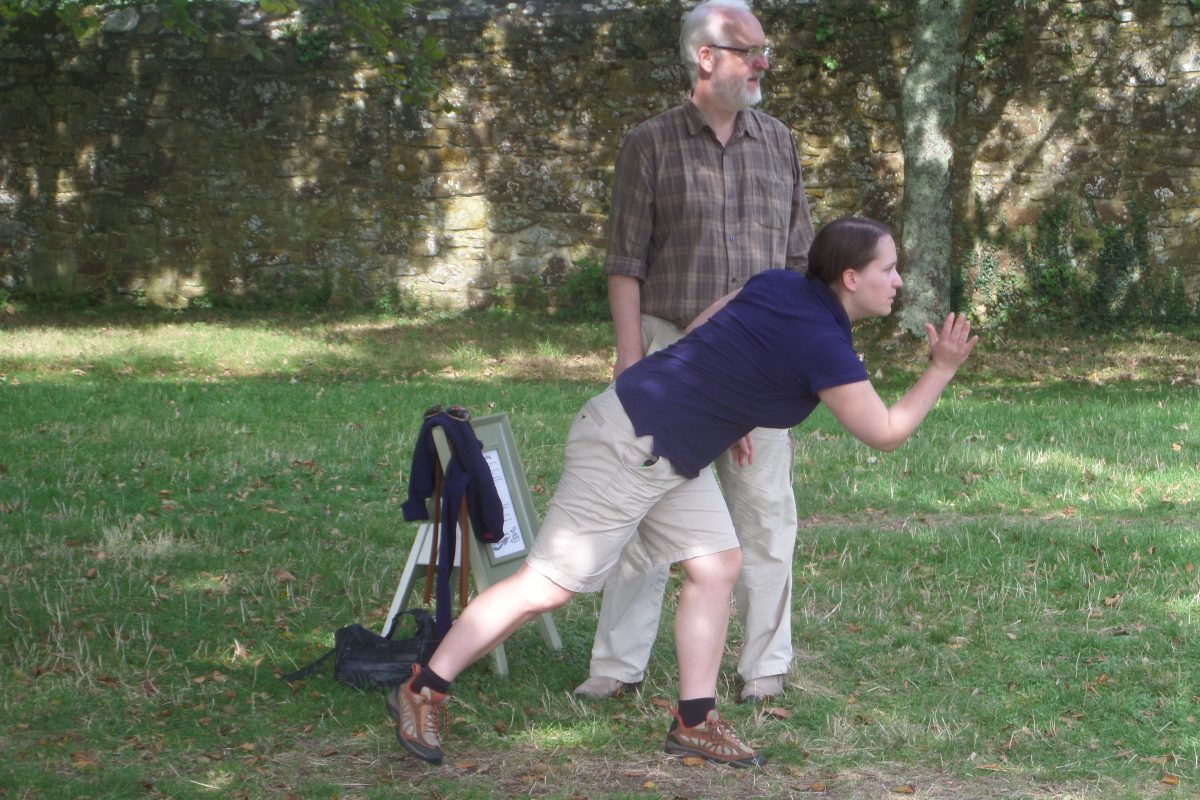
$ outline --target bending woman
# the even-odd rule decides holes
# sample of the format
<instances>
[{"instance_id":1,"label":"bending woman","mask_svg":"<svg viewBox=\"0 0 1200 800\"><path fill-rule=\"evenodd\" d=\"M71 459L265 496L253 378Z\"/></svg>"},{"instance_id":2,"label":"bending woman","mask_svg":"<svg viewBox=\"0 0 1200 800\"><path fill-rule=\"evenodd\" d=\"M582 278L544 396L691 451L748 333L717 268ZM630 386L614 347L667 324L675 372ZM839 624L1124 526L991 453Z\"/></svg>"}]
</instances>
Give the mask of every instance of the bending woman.
<instances>
[{"instance_id":1,"label":"bending woman","mask_svg":"<svg viewBox=\"0 0 1200 800\"><path fill-rule=\"evenodd\" d=\"M757 427L787 428L801 423L821 401L850 433L873 448L890 451L902 444L917 428L977 343L964 316L950 313L939 330L927 324L931 364L910 390L890 408L879 398L852 343L851 323L889 314L901 283L894 240L883 224L864 218L846 218L828 224L811 243L808 275L782 270L760 272L698 317L689 336L627 368L611 387L589 401L574 420L567 441L563 474L531 552L517 574L489 588L468 605L427 664L414 667L414 676L386 696L402 747L430 764L442 761L440 725L451 680L538 614L557 609L579 592L598 591L627 544L645 565L681 562L685 573L674 624L681 693L666 740L666 751L738 766L763 765L765 758L743 743L715 708L717 676L726 635L731 593L740 573L741 555L730 517L709 464L728 447L741 463L754 458L747 433Z\"/></svg>"}]
</instances>

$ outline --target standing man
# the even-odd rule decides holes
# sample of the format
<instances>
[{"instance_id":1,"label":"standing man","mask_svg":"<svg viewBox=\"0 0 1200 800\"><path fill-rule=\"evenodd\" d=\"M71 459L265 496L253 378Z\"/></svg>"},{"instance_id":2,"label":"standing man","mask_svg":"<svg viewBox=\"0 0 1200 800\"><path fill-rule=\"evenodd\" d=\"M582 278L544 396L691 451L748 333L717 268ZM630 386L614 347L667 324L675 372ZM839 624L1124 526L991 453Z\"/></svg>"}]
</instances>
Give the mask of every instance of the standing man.
<instances>
[{"instance_id":1,"label":"standing man","mask_svg":"<svg viewBox=\"0 0 1200 800\"><path fill-rule=\"evenodd\" d=\"M760 80L771 64L762 26L743 0L707 0L683 16L679 50L693 84L688 100L640 125L625 138L616 164L605 267L617 349L614 378L639 359L676 341L700 312L757 273L771 268L805 269L813 231L794 142L786 125L752 107L761 100ZM739 465L728 452L715 463L743 553L743 569L733 596L746 633L737 670L743 679L742 702L759 702L782 691L791 660L791 565L798 521L791 481L793 453L789 430L759 428L752 432L752 459ZM574 693L595 698L611 697L642 681L656 634L669 569L638 570L636 558L626 554L605 586L588 678Z\"/></svg>"}]
</instances>

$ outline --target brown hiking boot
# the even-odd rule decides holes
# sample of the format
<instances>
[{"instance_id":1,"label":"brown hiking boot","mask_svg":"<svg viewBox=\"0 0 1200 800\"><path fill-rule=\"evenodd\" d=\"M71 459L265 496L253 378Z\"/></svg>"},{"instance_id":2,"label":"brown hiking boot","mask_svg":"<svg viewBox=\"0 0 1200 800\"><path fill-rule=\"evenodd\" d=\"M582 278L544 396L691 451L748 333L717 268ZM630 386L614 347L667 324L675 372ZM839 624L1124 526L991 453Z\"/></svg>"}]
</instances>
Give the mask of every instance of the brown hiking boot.
<instances>
[{"instance_id":1,"label":"brown hiking boot","mask_svg":"<svg viewBox=\"0 0 1200 800\"><path fill-rule=\"evenodd\" d=\"M731 724L722 718L716 709L709 711L705 721L693 727L684 726L676 708L671 710L675 718L666 738L665 751L672 754L698 756L719 763L737 767L764 766L767 759L741 742L734 732Z\"/></svg>"},{"instance_id":2,"label":"brown hiking boot","mask_svg":"<svg viewBox=\"0 0 1200 800\"><path fill-rule=\"evenodd\" d=\"M448 695L434 690L426 685L419 693L412 692L410 688L412 681L420 671L420 665L414 665L413 676L386 694L385 701L389 712L396 724L396 733L399 743L410 753L431 764L440 764L444 758L440 741L442 728L448 727L446 703Z\"/></svg>"}]
</instances>

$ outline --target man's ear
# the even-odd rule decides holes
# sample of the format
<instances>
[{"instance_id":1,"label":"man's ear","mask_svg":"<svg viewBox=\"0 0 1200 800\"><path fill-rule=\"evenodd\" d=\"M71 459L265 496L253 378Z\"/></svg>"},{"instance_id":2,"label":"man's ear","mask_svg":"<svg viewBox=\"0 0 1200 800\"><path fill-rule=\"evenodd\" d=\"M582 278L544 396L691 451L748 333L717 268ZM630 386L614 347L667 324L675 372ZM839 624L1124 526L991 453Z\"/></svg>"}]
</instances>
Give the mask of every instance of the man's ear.
<instances>
[{"instance_id":1,"label":"man's ear","mask_svg":"<svg viewBox=\"0 0 1200 800\"><path fill-rule=\"evenodd\" d=\"M697 63L702 73L711 74L715 66L716 55L713 49L705 45L697 49Z\"/></svg>"}]
</instances>

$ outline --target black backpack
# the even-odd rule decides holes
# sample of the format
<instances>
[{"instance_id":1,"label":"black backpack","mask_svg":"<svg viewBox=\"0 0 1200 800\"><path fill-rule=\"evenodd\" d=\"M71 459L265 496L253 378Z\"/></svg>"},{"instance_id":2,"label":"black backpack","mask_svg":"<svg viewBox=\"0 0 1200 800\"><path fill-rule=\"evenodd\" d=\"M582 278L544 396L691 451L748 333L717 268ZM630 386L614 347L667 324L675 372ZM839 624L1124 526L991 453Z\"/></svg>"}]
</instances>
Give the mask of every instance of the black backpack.
<instances>
[{"instance_id":1,"label":"black backpack","mask_svg":"<svg viewBox=\"0 0 1200 800\"><path fill-rule=\"evenodd\" d=\"M415 608L403 611L396 615L386 633L381 637L358 623L338 629L335 633L334 648L306 666L281 678L289 684L307 677L316 671L332 656L334 660L334 677L341 682L363 689L387 687L399 684L411 677L414 664L427 662L440 642L433 618L425 609ZM415 624L415 635L397 640L392 638L401 617L406 615L411 616Z\"/></svg>"}]
</instances>

